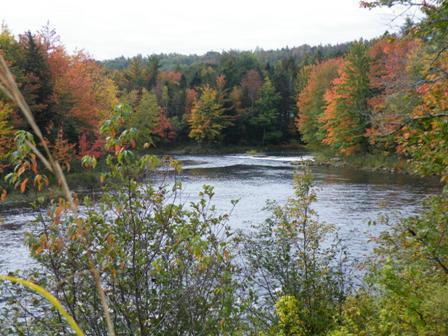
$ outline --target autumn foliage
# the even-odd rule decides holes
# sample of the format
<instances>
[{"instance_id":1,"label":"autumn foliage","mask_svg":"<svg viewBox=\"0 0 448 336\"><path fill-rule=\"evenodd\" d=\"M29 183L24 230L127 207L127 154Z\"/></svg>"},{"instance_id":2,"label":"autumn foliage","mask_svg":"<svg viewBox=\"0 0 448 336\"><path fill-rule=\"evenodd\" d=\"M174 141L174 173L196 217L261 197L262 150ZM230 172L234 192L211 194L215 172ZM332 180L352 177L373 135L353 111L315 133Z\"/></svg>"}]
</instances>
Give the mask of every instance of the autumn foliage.
<instances>
[{"instance_id":1,"label":"autumn foliage","mask_svg":"<svg viewBox=\"0 0 448 336\"><path fill-rule=\"evenodd\" d=\"M412 55L417 52L421 44L418 40L412 39L400 39L391 37L379 40L369 49L369 56L371 59L371 69L369 75L371 89L374 94L368 101L372 111L370 128L366 131L372 145L383 140L382 137L390 133L409 115L409 111L413 109L418 101L419 97L415 89L415 77L409 69L409 60Z\"/></svg>"},{"instance_id":2,"label":"autumn foliage","mask_svg":"<svg viewBox=\"0 0 448 336\"><path fill-rule=\"evenodd\" d=\"M420 39L410 36L402 37L386 36L370 44L356 43L343 59L333 59L309 66L309 75L297 99L297 110L296 125L306 143L313 146L326 146L341 155L349 155L371 151L388 151L408 160L417 172L427 175L435 174L447 176L447 113L448 81L446 75L448 71L448 56L445 50L436 53Z\"/></svg>"},{"instance_id":3,"label":"autumn foliage","mask_svg":"<svg viewBox=\"0 0 448 336\"><path fill-rule=\"evenodd\" d=\"M198 142L210 142L218 140L220 138L222 130L226 125L223 106L219 101L218 92L209 86L204 86L201 90L201 96L194 101L190 116L188 120L191 130L189 134L190 137Z\"/></svg>"},{"instance_id":4,"label":"autumn foliage","mask_svg":"<svg viewBox=\"0 0 448 336\"><path fill-rule=\"evenodd\" d=\"M296 119L296 125L301 134L303 141L311 145L320 145L325 135L320 123L320 119L326 106L325 94L330 87L338 72L337 72L342 63L342 59L331 59L324 62L309 66L310 69L308 83L298 97L297 104L298 113Z\"/></svg>"},{"instance_id":5,"label":"autumn foliage","mask_svg":"<svg viewBox=\"0 0 448 336\"><path fill-rule=\"evenodd\" d=\"M339 71L339 77L334 80L331 87L325 95L327 106L323 115L320 119L326 131L326 135L323 143L328 145L344 155L349 155L362 150L366 144L365 133L369 120L368 98L369 96L369 81L368 77L369 65L369 60L366 53L366 47L360 43L354 45L347 56Z\"/></svg>"},{"instance_id":6,"label":"autumn foliage","mask_svg":"<svg viewBox=\"0 0 448 336\"><path fill-rule=\"evenodd\" d=\"M281 59L264 51L211 53L182 63L181 55L137 56L128 59L120 58L118 67L103 66L83 50L69 54L54 31L47 27L35 34L28 32L16 38L3 26L0 36L0 50L11 68L38 124L51 144L58 142L57 148L71 148L73 158L80 158L85 154L98 158L102 155L100 148L105 140L101 138L98 126L109 117L117 104L129 106L125 124L138 130L142 145L177 144L191 142L254 145L285 143L297 139L315 148L329 148L336 156L379 151L393 153L416 164L419 172L445 174L446 72L446 50L436 48L441 42L443 27L436 27L434 35L389 35L370 41L363 41L347 44L340 48L320 47L301 52L285 50ZM0 95L0 167L8 168L8 154L14 150L14 131L31 130L6 98ZM368 1L363 6L379 6L382 1ZM167 64L167 59L175 59L176 64ZM427 27L423 21L416 28ZM60 133L66 142L63 146Z\"/></svg>"},{"instance_id":7,"label":"autumn foliage","mask_svg":"<svg viewBox=\"0 0 448 336\"><path fill-rule=\"evenodd\" d=\"M26 32L17 39L3 26L0 35L0 51L6 60L14 75L20 89L29 105L37 125L44 134L47 143L52 151L54 156L61 164L64 169L70 170L73 160L86 153L93 154L97 157L101 156L99 148L102 141L99 136L98 128L100 123L110 116L111 111L118 102L118 93L116 85L107 75L102 67L85 52L79 51L73 54L69 54L61 43L56 33L47 26L37 33ZM14 133L18 130L32 131L19 112L18 108L10 103L8 99L0 94L0 160L2 168L9 169L9 156L17 150Z\"/></svg>"}]
</instances>

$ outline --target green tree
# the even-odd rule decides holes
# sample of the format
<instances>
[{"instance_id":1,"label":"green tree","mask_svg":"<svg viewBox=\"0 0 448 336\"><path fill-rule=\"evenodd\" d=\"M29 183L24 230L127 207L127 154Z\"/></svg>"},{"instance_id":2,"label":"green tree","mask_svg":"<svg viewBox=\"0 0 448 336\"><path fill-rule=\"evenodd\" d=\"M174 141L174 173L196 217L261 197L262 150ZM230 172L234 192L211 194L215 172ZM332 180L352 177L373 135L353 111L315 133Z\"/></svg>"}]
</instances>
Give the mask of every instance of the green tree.
<instances>
[{"instance_id":1,"label":"green tree","mask_svg":"<svg viewBox=\"0 0 448 336\"><path fill-rule=\"evenodd\" d=\"M297 68L294 59L290 58L279 62L275 65L273 79L272 77L273 84L280 97L277 106L279 111L276 123L278 128L283 133L282 139L285 140L289 139L295 132L293 125L291 116L295 115L295 103L296 91L295 87Z\"/></svg>"},{"instance_id":2,"label":"green tree","mask_svg":"<svg viewBox=\"0 0 448 336\"><path fill-rule=\"evenodd\" d=\"M20 87L30 107L37 124L41 130L45 130L48 125L53 121L57 126L58 122L54 119L56 115L52 109L53 105L53 81L48 63L48 55L40 43L38 37L33 35L29 30L25 35L21 36L21 46L24 54L19 65L24 73L25 78Z\"/></svg>"},{"instance_id":3,"label":"green tree","mask_svg":"<svg viewBox=\"0 0 448 336\"><path fill-rule=\"evenodd\" d=\"M276 91L269 77L265 76L264 82L260 89L259 96L255 103L254 115L251 116L249 122L254 126L261 130L261 143L264 144L267 139L281 138L281 133L275 126L275 122L278 116L278 112L277 105L280 99L280 97Z\"/></svg>"},{"instance_id":4,"label":"green tree","mask_svg":"<svg viewBox=\"0 0 448 336\"><path fill-rule=\"evenodd\" d=\"M144 61L141 55L133 58L127 67L125 73L126 82L127 88L126 86L127 91L138 90L143 89L147 85L149 77L148 73L148 69L144 62Z\"/></svg>"},{"instance_id":5,"label":"green tree","mask_svg":"<svg viewBox=\"0 0 448 336\"><path fill-rule=\"evenodd\" d=\"M157 97L153 92L143 89L141 94L141 98L130 117L130 126L135 128L139 130L140 135L139 139L145 143L152 143L154 139L154 131L158 126L161 112L160 107L157 102Z\"/></svg>"},{"instance_id":6,"label":"green tree","mask_svg":"<svg viewBox=\"0 0 448 336\"><path fill-rule=\"evenodd\" d=\"M156 84L156 83L161 65L160 64L160 60L158 56L154 55L153 55L148 58L148 71L149 79L147 85L147 89L149 90L153 88Z\"/></svg>"}]
</instances>

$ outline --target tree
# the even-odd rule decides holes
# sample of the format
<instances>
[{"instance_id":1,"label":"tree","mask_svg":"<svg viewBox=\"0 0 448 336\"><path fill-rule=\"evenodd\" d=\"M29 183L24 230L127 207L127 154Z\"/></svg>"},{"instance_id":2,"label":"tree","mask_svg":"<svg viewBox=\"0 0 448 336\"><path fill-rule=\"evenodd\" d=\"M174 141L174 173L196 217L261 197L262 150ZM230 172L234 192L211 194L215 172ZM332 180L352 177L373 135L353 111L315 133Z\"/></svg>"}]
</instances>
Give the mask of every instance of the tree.
<instances>
[{"instance_id":1,"label":"tree","mask_svg":"<svg viewBox=\"0 0 448 336\"><path fill-rule=\"evenodd\" d=\"M419 102L420 98L415 89L414 83L416 79L410 67L410 59L421 47L421 42L410 38L399 39L395 37L385 37L370 47L368 53L371 60L370 71L369 75L370 85L373 96L368 102L372 110L371 125L367 132L371 143L387 142L387 135L395 130L397 125L410 116L411 112ZM391 145L396 145L393 141Z\"/></svg>"},{"instance_id":2,"label":"tree","mask_svg":"<svg viewBox=\"0 0 448 336\"><path fill-rule=\"evenodd\" d=\"M396 149L400 154L404 154L410 159L410 163L415 165L415 170L423 175L440 174L443 180L447 180L448 171L446 158L446 124L448 117L446 110L446 89L448 85L448 56L446 38L448 30L448 5L446 1L439 0L416 2L407 0L397 1L382 1L363 1L362 6L370 8L387 5L389 6L400 5L419 8L426 15L410 29L413 35L422 39L421 46L411 53L407 59L409 63L406 72L410 77L408 90L401 91L405 99L392 100L392 106L405 106L410 113L406 114L401 113L387 125L388 129L382 131L388 141L392 140L399 144Z\"/></svg>"},{"instance_id":3,"label":"tree","mask_svg":"<svg viewBox=\"0 0 448 336\"><path fill-rule=\"evenodd\" d=\"M447 147L448 135L448 115L447 111L448 103L448 77L442 80L439 74L428 72L428 67L438 66L448 72L448 53L444 53L438 57L438 61L434 62L434 55L425 51L414 54L411 62L417 69L422 79L421 84L415 89L420 98L407 118L402 119L400 123L396 124L393 133L398 144L397 151L401 154L406 155L414 166L416 172L425 176L436 175L441 176L442 181L448 182L448 151Z\"/></svg>"},{"instance_id":4,"label":"tree","mask_svg":"<svg viewBox=\"0 0 448 336\"><path fill-rule=\"evenodd\" d=\"M219 98L216 90L207 85L201 88L201 94L199 98L195 100L188 120L191 129L189 135L189 137L200 143L218 141L221 139L221 131L230 125L229 121L224 117L224 108L219 102Z\"/></svg>"},{"instance_id":5,"label":"tree","mask_svg":"<svg viewBox=\"0 0 448 336\"><path fill-rule=\"evenodd\" d=\"M155 131L159 126L159 120L161 112L161 108L158 104L156 95L152 92L144 89L142 91L140 100L131 115L130 119L129 126L138 129L140 134L139 139L144 143L153 143Z\"/></svg>"},{"instance_id":6,"label":"tree","mask_svg":"<svg viewBox=\"0 0 448 336\"><path fill-rule=\"evenodd\" d=\"M125 72L125 76L127 81L127 92L135 89L140 89L149 85L150 77L149 79L148 69L144 62L144 61L140 54L139 56L133 58L127 68Z\"/></svg>"},{"instance_id":7,"label":"tree","mask_svg":"<svg viewBox=\"0 0 448 336\"><path fill-rule=\"evenodd\" d=\"M23 58L23 53L21 52L20 47L18 43L15 39L13 35L5 24L2 24L0 32L0 50L4 59L7 63L11 70L15 74L16 78L19 74L17 70L17 64L20 63L21 55Z\"/></svg>"},{"instance_id":8,"label":"tree","mask_svg":"<svg viewBox=\"0 0 448 336\"><path fill-rule=\"evenodd\" d=\"M74 55L69 55L62 46L53 49L52 53L48 57L48 61L54 84L54 106L53 111L57 119L53 124L64 128L64 132L71 143L77 143L82 133L90 133L92 138L95 135L100 123L108 118L114 106L118 103L117 98L117 90L115 85L110 79L106 77L101 68L87 55L80 51Z\"/></svg>"},{"instance_id":9,"label":"tree","mask_svg":"<svg viewBox=\"0 0 448 336\"><path fill-rule=\"evenodd\" d=\"M327 106L324 114L320 119L326 131L326 135L323 142L335 150L344 155L350 155L356 152L366 150L367 146L367 140L365 133L370 121L370 112L368 104L368 100L370 97L368 71L369 73L369 60L366 46L362 42L354 44L346 58L337 78L333 82L333 86L329 89L325 95Z\"/></svg>"},{"instance_id":10,"label":"tree","mask_svg":"<svg viewBox=\"0 0 448 336\"><path fill-rule=\"evenodd\" d=\"M171 119L168 118L164 109L161 109L160 112L156 128L154 130L154 134L157 135L160 140L173 140L176 136L176 130Z\"/></svg>"},{"instance_id":11,"label":"tree","mask_svg":"<svg viewBox=\"0 0 448 336\"><path fill-rule=\"evenodd\" d=\"M261 130L261 143L264 144L267 139L281 138L281 132L277 131L274 123L278 115L277 104L280 98L268 76L265 76L263 85L260 90L259 96L255 103L255 109L253 114L249 120L250 123Z\"/></svg>"},{"instance_id":12,"label":"tree","mask_svg":"<svg viewBox=\"0 0 448 336\"><path fill-rule=\"evenodd\" d=\"M241 82L241 87L242 89L247 91L248 96L250 100L250 109L253 110L256 101L259 95L260 88L262 87L263 83L263 81L258 71L254 69L251 69L246 73Z\"/></svg>"},{"instance_id":13,"label":"tree","mask_svg":"<svg viewBox=\"0 0 448 336\"><path fill-rule=\"evenodd\" d=\"M277 106L279 113L276 121L279 129L283 134L283 140L289 139L291 135L295 133L293 125L291 117L295 114L295 107L296 91L295 87L297 68L294 59L290 58L289 59L280 61L275 65L272 80L274 86L280 97ZM290 133L292 128L294 133Z\"/></svg>"},{"instance_id":14,"label":"tree","mask_svg":"<svg viewBox=\"0 0 448 336\"><path fill-rule=\"evenodd\" d=\"M30 106L32 112L36 122L40 129L44 130L53 121L55 121L55 115L53 109L53 79L48 62L48 56L38 36L34 35L29 31L20 37L20 44L24 54L20 61L19 65L24 73L25 78L21 85L20 89L24 94L26 100Z\"/></svg>"},{"instance_id":15,"label":"tree","mask_svg":"<svg viewBox=\"0 0 448 336\"><path fill-rule=\"evenodd\" d=\"M325 110L327 105L325 98L325 94L330 88L333 81L338 74L338 70L342 63L342 59L332 59L321 63L309 66L309 76L306 84L298 96L297 105L297 110L296 125L301 135L303 141L310 146L320 146L325 136L325 131L322 127L319 121Z\"/></svg>"},{"instance_id":16,"label":"tree","mask_svg":"<svg viewBox=\"0 0 448 336\"><path fill-rule=\"evenodd\" d=\"M147 87L148 90L152 89L155 85L159 74L160 64L160 58L155 55L153 55L148 58L148 72L149 78L148 82Z\"/></svg>"},{"instance_id":17,"label":"tree","mask_svg":"<svg viewBox=\"0 0 448 336\"><path fill-rule=\"evenodd\" d=\"M9 104L0 101L0 172L3 173L6 168L10 166L8 160L10 155L14 149L14 131L11 124L11 116L13 111L13 107Z\"/></svg>"}]
</instances>

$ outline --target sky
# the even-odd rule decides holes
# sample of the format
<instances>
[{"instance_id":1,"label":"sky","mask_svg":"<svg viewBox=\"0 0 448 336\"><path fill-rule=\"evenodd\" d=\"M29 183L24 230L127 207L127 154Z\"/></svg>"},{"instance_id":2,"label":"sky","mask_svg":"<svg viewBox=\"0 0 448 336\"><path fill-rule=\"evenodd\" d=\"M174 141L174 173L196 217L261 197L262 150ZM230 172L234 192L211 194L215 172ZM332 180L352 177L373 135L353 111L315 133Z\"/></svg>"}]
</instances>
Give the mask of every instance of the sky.
<instances>
[{"instance_id":1,"label":"sky","mask_svg":"<svg viewBox=\"0 0 448 336\"><path fill-rule=\"evenodd\" d=\"M60 36L63 43L70 52L82 49L98 60L113 58L123 55L129 57L139 54L146 55L162 53L203 54L209 51L221 51L233 49L244 50L252 50L258 47L266 50L298 46L304 44L312 45L341 43L361 38L369 39L381 35L387 30L391 32L398 30L401 19L393 20L400 13L387 8L371 10L359 8L359 0L194 0L187 1L183 0L110 0L106 1L100 0L16 0L2 2L0 18L14 34L20 34L28 30L35 32L48 22Z\"/></svg>"}]
</instances>

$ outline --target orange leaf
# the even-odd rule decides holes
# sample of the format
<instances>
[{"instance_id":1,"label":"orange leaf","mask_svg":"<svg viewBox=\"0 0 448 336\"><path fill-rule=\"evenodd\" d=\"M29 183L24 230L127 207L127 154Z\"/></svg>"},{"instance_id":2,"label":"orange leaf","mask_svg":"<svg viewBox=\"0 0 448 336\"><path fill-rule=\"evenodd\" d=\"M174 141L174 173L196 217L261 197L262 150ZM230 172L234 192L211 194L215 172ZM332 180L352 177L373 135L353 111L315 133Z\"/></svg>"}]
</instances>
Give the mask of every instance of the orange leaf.
<instances>
[{"instance_id":1,"label":"orange leaf","mask_svg":"<svg viewBox=\"0 0 448 336\"><path fill-rule=\"evenodd\" d=\"M26 165L24 164L22 164L19 169L17 173L18 176L20 176L24 173L26 169Z\"/></svg>"},{"instance_id":2,"label":"orange leaf","mask_svg":"<svg viewBox=\"0 0 448 336\"><path fill-rule=\"evenodd\" d=\"M35 175L36 173L37 175L37 161L35 156L33 156L32 161L32 169Z\"/></svg>"},{"instance_id":3,"label":"orange leaf","mask_svg":"<svg viewBox=\"0 0 448 336\"><path fill-rule=\"evenodd\" d=\"M20 185L20 190L23 194L25 191L28 180L28 178L26 178Z\"/></svg>"},{"instance_id":4,"label":"orange leaf","mask_svg":"<svg viewBox=\"0 0 448 336\"><path fill-rule=\"evenodd\" d=\"M2 201L6 200L7 196L7 194L8 194L6 189L3 189L2 194L1 192L0 200Z\"/></svg>"}]
</instances>

